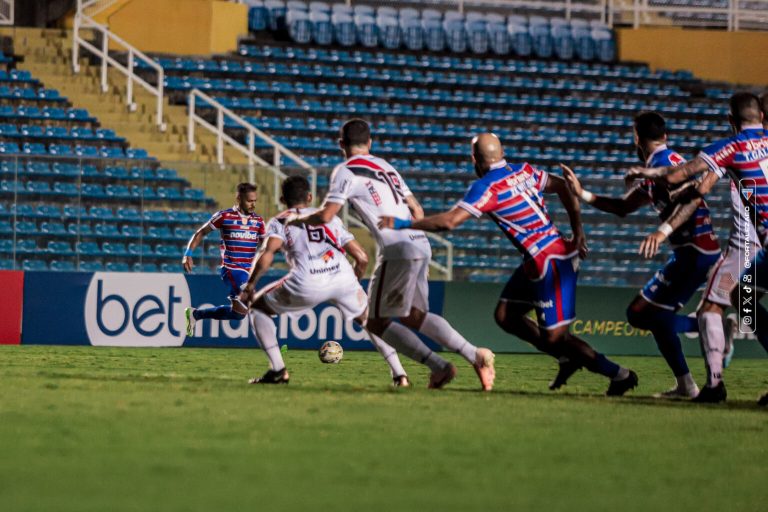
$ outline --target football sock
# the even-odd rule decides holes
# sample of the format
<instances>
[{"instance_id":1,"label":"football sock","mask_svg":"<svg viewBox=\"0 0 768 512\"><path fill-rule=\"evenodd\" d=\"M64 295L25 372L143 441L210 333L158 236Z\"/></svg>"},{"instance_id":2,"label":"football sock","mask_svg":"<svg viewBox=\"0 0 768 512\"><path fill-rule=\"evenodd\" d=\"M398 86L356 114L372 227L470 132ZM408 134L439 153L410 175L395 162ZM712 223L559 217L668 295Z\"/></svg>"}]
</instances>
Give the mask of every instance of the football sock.
<instances>
[{"instance_id":1,"label":"football sock","mask_svg":"<svg viewBox=\"0 0 768 512\"><path fill-rule=\"evenodd\" d=\"M393 378L407 375L401 363L396 350L385 342L381 338L370 332L368 334L372 343L388 364Z\"/></svg>"},{"instance_id":2,"label":"football sock","mask_svg":"<svg viewBox=\"0 0 768 512\"><path fill-rule=\"evenodd\" d=\"M634 311L631 307L627 311L627 316L631 325L635 327L650 330L661 353L676 377L688 374L689 370L683 353L680 339L676 332L685 332L690 326L688 321L696 321L696 319L676 314L670 311L659 308L648 308L641 312Z\"/></svg>"},{"instance_id":3,"label":"football sock","mask_svg":"<svg viewBox=\"0 0 768 512\"><path fill-rule=\"evenodd\" d=\"M257 340L269 359L271 369L278 372L286 367L282 357L276 334L276 328L274 322L268 314L254 308L251 312L251 317Z\"/></svg>"},{"instance_id":4,"label":"football sock","mask_svg":"<svg viewBox=\"0 0 768 512\"><path fill-rule=\"evenodd\" d=\"M475 364L476 358L477 348L468 341L458 332L441 316L431 313L426 313L424 320L419 331L444 347L463 356L470 364Z\"/></svg>"},{"instance_id":5,"label":"football sock","mask_svg":"<svg viewBox=\"0 0 768 512\"><path fill-rule=\"evenodd\" d=\"M690 373L682 349L681 340L676 332L670 328L670 324L660 324L662 325L651 330L659 350L676 377Z\"/></svg>"},{"instance_id":6,"label":"football sock","mask_svg":"<svg viewBox=\"0 0 768 512\"><path fill-rule=\"evenodd\" d=\"M193 315L196 320L205 319L230 320L236 320L245 318L245 315L233 311L231 306L225 306L221 306L202 309L198 309L193 312Z\"/></svg>"},{"instance_id":7,"label":"football sock","mask_svg":"<svg viewBox=\"0 0 768 512\"><path fill-rule=\"evenodd\" d=\"M584 365L589 371L617 380L622 380L619 375L622 368L617 364L609 360L605 355L596 352L593 360L588 362Z\"/></svg>"},{"instance_id":8,"label":"football sock","mask_svg":"<svg viewBox=\"0 0 768 512\"><path fill-rule=\"evenodd\" d=\"M723 358L725 346L725 336L723 325L722 316L716 313L710 312L704 312L699 315L700 337L702 348L705 358L707 373L707 386L714 387L718 385L722 379L723 363Z\"/></svg>"},{"instance_id":9,"label":"football sock","mask_svg":"<svg viewBox=\"0 0 768 512\"><path fill-rule=\"evenodd\" d=\"M403 325L393 322L392 321L382 334L381 338L389 345L404 355L422 364L426 364L432 371L440 371L446 368L448 362L436 354L414 333Z\"/></svg>"}]
</instances>

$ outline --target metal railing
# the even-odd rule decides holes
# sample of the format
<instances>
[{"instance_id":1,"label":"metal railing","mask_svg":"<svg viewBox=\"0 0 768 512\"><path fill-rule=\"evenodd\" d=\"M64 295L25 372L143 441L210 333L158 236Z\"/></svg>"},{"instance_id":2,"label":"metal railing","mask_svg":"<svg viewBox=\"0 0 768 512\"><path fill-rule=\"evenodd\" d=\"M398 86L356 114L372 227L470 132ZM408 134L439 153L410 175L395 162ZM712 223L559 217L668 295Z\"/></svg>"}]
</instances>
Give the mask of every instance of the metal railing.
<instances>
[{"instance_id":1,"label":"metal railing","mask_svg":"<svg viewBox=\"0 0 768 512\"><path fill-rule=\"evenodd\" d=\"M249 181L254 183L256 165L269 169L274 174L275 202L279 207L279 191L280 181L287 176L280 170L284 158L292 162L309 173L311 177L311 184L313 197L317 197L317 170L293 152L254 126L245 119L227 108L218 101L197 89L193 89L188 95L188 122L187 133L189 150L193 152L196 148L195 139L195 129L198 124L212 133L216 136L216 158L219 165L224 167L224 144L227 143L248 159ZM255 150L257 138L272 147L273 157L271 164L258 155ZM246 144L242 143L225 132L227 122L233 123L246 131ZM199 108L210 108L215 110L216 121L214 125L199 114Z\"/></svg>"},{"instance_id":2,"label":"metal railing","mask_svg":"<svg viewBox=\"0 0 768 512\"><path fill-rule=\"evenodd\" d=\"M134 85L138 84L151 94L156 97L155 123L160 131L166 131L166 125L163 121L164 93L164 69L152 59L113 33L104 25L97 23L91 16L114 3L97 0L86 1L78 0L73 25L73 38L72 59L73 71L78 74L80 70L79 60L81 47L101 59L100 68L100 82L102 92L107 92L109 88L108 77L108 70L110 66L119 71L126 77L126 103L130 111L135 111L137 106L134 100ZM151 84L135 73L136 60L141 61L157 73L156 85ZM123 64L111 56L109 50L111 43L119 47L121 51L127 53L127 63ZM98 35L99 46L83 38L80 32L84 30L88 30Z\"/></svg>"},{"instance_id":3,"label":"metal railing","mask_svg":"<svg viewBox=\"0 0 768 512\"><path fill-rule=\"evenodd\" d=\"M14 9L15 0L0 0L0 25L13 25L15 20Z\"/></svg>"}]
</instances>

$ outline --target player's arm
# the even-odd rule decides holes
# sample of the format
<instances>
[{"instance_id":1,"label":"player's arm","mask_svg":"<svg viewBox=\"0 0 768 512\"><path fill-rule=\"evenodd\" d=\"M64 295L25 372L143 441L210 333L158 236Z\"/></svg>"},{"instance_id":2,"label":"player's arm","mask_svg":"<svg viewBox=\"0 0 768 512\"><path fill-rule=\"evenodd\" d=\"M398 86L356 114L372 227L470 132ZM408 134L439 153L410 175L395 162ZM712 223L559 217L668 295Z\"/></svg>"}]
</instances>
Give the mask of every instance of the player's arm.
<instances>
[{"instance_id":1,"label":"player's arm","mask_svg":"<svg viewBox=\"0 0 768 512\"><path fill-rule=\"evenodd\" d=\"M672 185L682 183L692 176L703 173L710 169L709 165L702 157L699 156L681 165L654 168L636 167L630 168L625 179L629 182L639 179L648 178Z\"/></svg>"},{"instance_id":2,"label":"player's arm","mask_svg":"<svg viewBox=\"0 0 768 512\"><path fill-rule=\"evenodd\" d=\"M185 250L182 260L182 265L185 272L191 272L194 267L194 261L193 263L192 253L200 244L205 237L209 233L214 229L210 223L206 223L197 230L190 239Z\"/></svg>"},{"instance_id":3,"label":"player's arm","mask_svg":"<svg viewBox=\"0 0 768 512\"><path fill-rule=\"evenodd\" d=\"M613 197L594 194L584 189L573 170L563 164L560 164L565 181L571 192L574 196L580 198L585 202L602 211L623 217L637 210L650 202L650 198L648 194L639 187L634 187L621 197Z\"/></svg>"},{"instance_id":4,"label":"player's arm","mask_svg":"<svg viewBox=\"0 0 768 512\"><path fill-rule=\"evenodd\" d=\"M369 262L368 256L364 248L355 240L351 240L343 246L347 253L354 261L354 272L358 279L362 279L366 272Z\"/></svg>"},{"instance_id":5,"label":"player's arm","mask_svg":"<svg viewBox=\"0 0 768 512\"><path fill-rule=\"evenodd\" d=\"M311 225L312 226L326 224L332 221L335 216L339 213L343 205L340 203L326 201L322 208L313 213L303 216L297 217L285 223L286 227L291 226Z\"/></svg>"},{"instance_id":6,"label":"player's arm","mask_svg":"<svg viewBox=\"0 0 768 512\"><path fill-rule=\"evenodd\" d=\"M271 266L276 252L280 250L283 246L283 240L273 236L268 238L261 245L255 257L248 280L243 286L238 299L245 307L245 311L237 311L241 313L245 313L252 300L256 285L258 281Z\"/></svg>"},{"instance_id":7,"label":"player's arm","mask_svg":"<svg viewBox=\"0 0 768 512\"><path fill-rule=\"evenodd\" d=\"M690 187L685 190L675 200L676 205L672 212L664 222L659 226L657 230L646 237L641 243L638 253L646 258L651 258L657 254L660 246L668 237L688 220L694 213L703 201L703 197L711 190L719 178L717 174L713 172L708 172L696 187Z\"/></svg>"},{"instance_id":8,"label":"player's arm","mask_svg":"<svg viewBox=\"0 0 768 512\"><path fill-rule=\"evenodd\" d=\"M419 220L424 218L424 211L422 207L414 195L410 194L405 196L405 200L411 212L411 214L414 220Z\"/></svg>"},{"instance_id":9,"label":"player's arm","mask_svg":"<svg viewBox=\"0 0 768 512\"><path fill-rule=\"evenodd\" d=\"M566 183L565 179L555 175L549 174L542 192L550 194L552 193L557 194L568 215L575 243L581 258L587 257L588 249L586 237L581 219L579 200L571 191Z\"/></svg>"},{"instance_id":10,"label":"player's arm","mask_svg":"<svg viewBox=\"0 0 768 512\"><path fill-rule=\"evenodd\" d=\"M425 217L419 220L401 219L384 216L380 217L378 225L380 229L388 228L391 229L412 229L433 232L445 231L454 229L471 218L471 214L463 208L456 206L450 210L439 214Z\"/></svg>"}]
</instances>

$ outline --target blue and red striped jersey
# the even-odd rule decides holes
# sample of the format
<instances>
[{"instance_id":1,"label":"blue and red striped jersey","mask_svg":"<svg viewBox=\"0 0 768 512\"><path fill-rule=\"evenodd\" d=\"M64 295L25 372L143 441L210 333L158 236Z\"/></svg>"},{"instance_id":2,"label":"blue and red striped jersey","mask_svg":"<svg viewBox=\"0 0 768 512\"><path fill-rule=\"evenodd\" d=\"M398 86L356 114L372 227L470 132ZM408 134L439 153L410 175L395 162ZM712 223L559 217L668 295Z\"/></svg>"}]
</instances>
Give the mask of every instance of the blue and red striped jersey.
<instances>
[{"instance_id":1,"label":"blue and red striped jersey","mask_svg":"<svg viewBox=\"0 0 768 512\"><path fill-rule=\"evenodd\" d=\"M486 214L494 221L526 259L535 261L537 277L543 275L546 265L546 259L550 256L566 257L575 253L572 247L565 243L560 233L552 223L545 207L542 194L548 178L548 173L535 168L528 163L516 164L509 164L505 161L501 161L490 169L486 175L474 182L458 205L476 217Z\"/></svg>"},{"instance_id":2,"label":"blue and red striped jersey","mask_svg":"<svg viewBox=\"0 0 768 512\"><path fill-rule=\"evenodd\" d=\"M720 252L720 247L712 226L709 208L703 201L690 218L669 236L669 242L675 248L683 246L691 246L706 254L715 254ZM670 198L676 188L687 185L682 184L672 188L654 183L653 180L645 180L640 186L649 196L662 221L666 221L673 209L675 204ZM663 167L673 167L685 163L685 159L673 150L668 149L666 145L662 145L647 159L646 166L650 168ZM691 181L696 180L692 176Z\"/></svg>"},{"instance_id":3,"label":"blue and red striped jersey","mask_svg":"<svg viewBox=\"0 0 768 512\"><path fill-rule=\"evenodd\" d=\"M708 146L701 151L699 155L718 176L723 177L727 172L740 189L743 200L747 201L754 209L756 213L757 224L756 228L761 239L765 244L765 234L768 229L768 165L768 131L760 125L750 125L745 127L737 134L723 139Z\"/></svg>"},{"instance_id":4,"label":"blue and red striped jersey","mask_svg":"<svg viewBox=\"0 0 768 512\"><path fill-rule=\"evenodd\" d=\"M256 214L244 214L236 207L216 212L211 218L208 223L211 227L220 231L221 237L220 248L223 268L238 269L250 271L257 250L265 235L265 223L263 218Z\"/></svg>"}]
</instances>

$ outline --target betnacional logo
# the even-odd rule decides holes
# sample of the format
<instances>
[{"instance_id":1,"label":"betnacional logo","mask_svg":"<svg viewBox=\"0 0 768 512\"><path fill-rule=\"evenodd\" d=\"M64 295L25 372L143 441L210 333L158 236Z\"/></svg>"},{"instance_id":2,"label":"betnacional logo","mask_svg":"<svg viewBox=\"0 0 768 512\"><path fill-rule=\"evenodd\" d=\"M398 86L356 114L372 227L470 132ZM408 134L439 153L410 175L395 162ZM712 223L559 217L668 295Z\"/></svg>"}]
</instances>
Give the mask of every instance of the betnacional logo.
<instances>
[{"instance_id":1,"label":"betnacional logo","mask_svg":"<svg viewBox=\"0 0 768 512\"><path fill-rule=\"evenodd\" d=\"M144 347L181 346L185 338L185 327L184 308L190 304L190 293L186 280L182 274L145 273L108 273L98 272L93 275L86 295L85 312L85 323L88 336L92 346L131 346Z\"/></svg>"}]
</instances>

